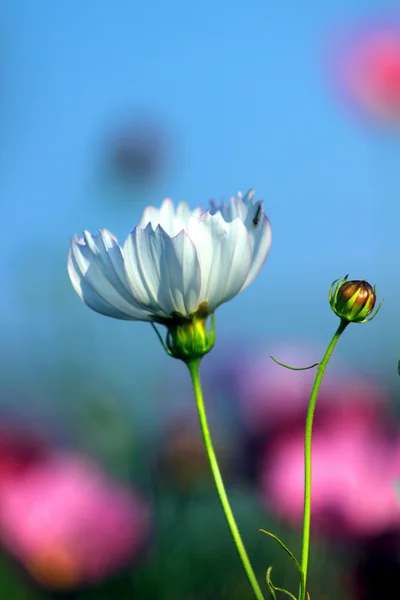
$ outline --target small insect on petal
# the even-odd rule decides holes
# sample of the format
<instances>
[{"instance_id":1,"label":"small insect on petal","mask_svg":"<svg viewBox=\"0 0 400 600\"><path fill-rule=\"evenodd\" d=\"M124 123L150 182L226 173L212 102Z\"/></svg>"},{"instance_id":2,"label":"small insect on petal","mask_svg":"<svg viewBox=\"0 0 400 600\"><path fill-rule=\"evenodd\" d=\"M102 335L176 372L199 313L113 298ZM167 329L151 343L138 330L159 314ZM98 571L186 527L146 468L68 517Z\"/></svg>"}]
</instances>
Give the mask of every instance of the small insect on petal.
<instances>
[{"instance_id":1,"label":"small insect on petal","mask_svg":"<svg viewBox=\"0 0 400 600\"><path fill-rule=\"evenodd\" d=\"M261 212L262 212L262 208L261 204L259 204L256 211L255 215L252 221L254 228L257 227L258 223L260 222Z\"/></svg>"}]
</instances>

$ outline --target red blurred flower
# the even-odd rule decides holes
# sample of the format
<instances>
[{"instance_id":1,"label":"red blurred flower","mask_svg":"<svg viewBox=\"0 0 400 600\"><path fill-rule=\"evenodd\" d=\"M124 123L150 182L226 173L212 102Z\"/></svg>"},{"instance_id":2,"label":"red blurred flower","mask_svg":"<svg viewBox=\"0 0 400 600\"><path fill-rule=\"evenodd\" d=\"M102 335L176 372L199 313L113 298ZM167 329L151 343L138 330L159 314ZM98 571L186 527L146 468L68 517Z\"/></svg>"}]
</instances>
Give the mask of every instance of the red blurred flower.
<instances>
[{"instance_id":1,"label":"red blurred flower","mask_svg":"<svg viewBox=\"0 0 400 600\"><path fill-rule=\"evenodd\" d=\"M400 19L392 19L390 23L377 23L353 30L342 32L336 37L333 50L334 79L339 82L341 90L355 107L360 109L366 114L385 122L400 124Z\"/></svg>"}]
</instances>

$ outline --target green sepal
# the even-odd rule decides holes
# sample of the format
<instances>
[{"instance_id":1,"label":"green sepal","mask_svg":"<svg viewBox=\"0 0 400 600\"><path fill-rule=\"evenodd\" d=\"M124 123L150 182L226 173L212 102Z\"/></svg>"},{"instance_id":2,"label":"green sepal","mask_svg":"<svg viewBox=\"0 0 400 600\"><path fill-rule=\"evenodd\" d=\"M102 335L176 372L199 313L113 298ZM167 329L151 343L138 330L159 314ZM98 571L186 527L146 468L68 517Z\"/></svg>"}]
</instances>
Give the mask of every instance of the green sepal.
<instances>
[{"instance_id":1,"label":"green sepal","mask_svg":"<svg viewBox=\"0 0 400 600\"><path fill-rule=\"evenodd\" d=\"M362 323L369 322L373 320L375 318L379 311L381 307L384 300L385 299L381 299L376 310L375 311L368 319L364 319L363 321L359 321Z\"/></svg>"},{"instance_id":2,"label":"green sepal","mask_svg":"<svg viewBox=\"0 0 400 600\"><path fill-rule=\"evenodd\" d=\"M328 299L332 309L334 310L334 308L339 291L340 287L347 281L349 274L347 274L343 279L339 278L333 281L330 287L328 295ZM334 293L333 290L335 284L337 284Z\"/></svg>"}]
</instances>

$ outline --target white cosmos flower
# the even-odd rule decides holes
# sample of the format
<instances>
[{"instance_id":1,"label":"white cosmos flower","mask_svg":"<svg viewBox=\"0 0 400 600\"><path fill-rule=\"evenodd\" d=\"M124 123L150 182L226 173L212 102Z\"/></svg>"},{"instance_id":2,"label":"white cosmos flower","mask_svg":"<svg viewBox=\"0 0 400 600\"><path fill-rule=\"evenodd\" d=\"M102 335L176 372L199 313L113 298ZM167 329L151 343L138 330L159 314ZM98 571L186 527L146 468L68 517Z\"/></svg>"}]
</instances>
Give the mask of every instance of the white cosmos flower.
<instances>
[{"instance_id":1,"label":"white cosmos flower","mask_svg":"<svg viewBox=\"0 0 400 600\"><path fill-rule=\"evenodd\" d=\"M211 315L218 306L232 298L251 284L259 273L267 257L271 243L271 229L269 220L263 211L263 201L255 202L252 189L245 197L240 194L219 206L212 202L210 209L204 212L199 208L191 211L185 202L181 202L176 209L170 199L164 200L160 209L150 207L146 208L138 225L128 236L123 247L119 246L116 238L106 229L99 230L99 235L91 235L88 231L83 231L83 238L73 238L68 257L68 271L73 287L84 302L96 312L119 319L147 321L167 324L177 317L191 318L199 308Z\"/></svg>"}]
</instances>

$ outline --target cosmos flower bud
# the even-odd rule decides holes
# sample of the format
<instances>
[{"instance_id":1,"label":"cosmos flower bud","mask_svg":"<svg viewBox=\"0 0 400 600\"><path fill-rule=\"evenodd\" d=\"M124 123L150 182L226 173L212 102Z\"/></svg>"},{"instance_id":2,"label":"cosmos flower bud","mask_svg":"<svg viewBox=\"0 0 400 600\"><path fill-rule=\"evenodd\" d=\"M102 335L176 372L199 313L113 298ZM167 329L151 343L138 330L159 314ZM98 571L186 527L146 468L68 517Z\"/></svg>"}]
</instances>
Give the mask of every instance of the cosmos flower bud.
<instances>
[{"instance_id":1,"label":"cosmos flower bud","mask_svg":"<svg viewBox=\"0 0 400 600\"><path fill-rule=\"evenodd\" d=\"M371 320L375 317L381 306L383 300L381 300L375 313L368 320L367 318L373 311L376 301L376 286L372 287L366 280L355 280L347 281L348 274L344 279L335 280L331 285L328 298L332 309L338 317L348 322L363 323ZM333 292L334 284L337 284L335 289Z\"/></svg>"}]
</instances>

